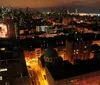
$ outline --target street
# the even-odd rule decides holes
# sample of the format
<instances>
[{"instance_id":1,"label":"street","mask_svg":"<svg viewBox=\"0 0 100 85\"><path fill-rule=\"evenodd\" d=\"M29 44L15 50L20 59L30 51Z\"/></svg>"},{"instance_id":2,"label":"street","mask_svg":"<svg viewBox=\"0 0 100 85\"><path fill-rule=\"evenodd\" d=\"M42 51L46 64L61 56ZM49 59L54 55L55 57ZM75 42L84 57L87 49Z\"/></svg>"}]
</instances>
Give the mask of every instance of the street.
<instances>
[{"instance_id":1,"label":"street","mask_svg":"<svg viewBox=\"0 0 100 85\"><path fill-rule=\"evenodd\" d=\"M40 71L38 64L38 59L34 60L36 59L29 59L27 60L26 61L26 65L27 65L30 78L31 85L48 85L46 80L44 79L43 78L41 73L41 69Z\"/></svg>"}]
</instances>

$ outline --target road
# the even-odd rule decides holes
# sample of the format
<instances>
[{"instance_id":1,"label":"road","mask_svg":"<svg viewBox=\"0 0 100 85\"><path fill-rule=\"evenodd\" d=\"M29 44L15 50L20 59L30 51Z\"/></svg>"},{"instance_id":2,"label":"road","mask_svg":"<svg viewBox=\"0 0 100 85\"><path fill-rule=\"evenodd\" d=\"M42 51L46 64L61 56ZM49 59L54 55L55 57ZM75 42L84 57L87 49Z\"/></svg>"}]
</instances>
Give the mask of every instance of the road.
<instances>
[{"instance_id":1,"label":"road","mask_svg":"<svg viewBox=\"0 0 100 85\"><path fill-rule=\"evenodd\" d=\"M41 73L41 69L40 71L38 64L38 59L35 60L35 61L31 59L27 59L29 60L26 60L26 63L28 67L29 65L28 70L30 77L31 82L34 81L34 84L30 84L33 85L48 85L47 81L44 79ZM30 76L30 74L31 74L31 75Z\"/></svg>"}]
</instances>

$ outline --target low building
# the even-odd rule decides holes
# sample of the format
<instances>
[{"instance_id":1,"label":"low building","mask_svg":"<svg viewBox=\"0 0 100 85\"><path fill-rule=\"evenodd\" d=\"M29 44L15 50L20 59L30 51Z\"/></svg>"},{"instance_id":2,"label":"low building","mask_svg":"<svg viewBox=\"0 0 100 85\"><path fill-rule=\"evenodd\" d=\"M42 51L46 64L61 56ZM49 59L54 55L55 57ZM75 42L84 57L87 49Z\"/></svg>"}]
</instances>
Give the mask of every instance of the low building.
<instances>
[{"instance_id":1,"label":"low building","mask_svg":"<svg viewBox=\"0 0 100 85\"><path fill-rule=\"evenodd\" d=\"M68 60L72 63L74 63L74 60L77 59L85 60L88 59L93 58L93 55L90 56L91 51L92 39L90 39L90 40L85 37L85 39L82 34L72 34L74 35L70 35L69 37L70 38L66 40L66 47L65 45L66 50L66 54L67 60Z\"/></svg>"},{"instance_id":2,"label":"low building","mask_svg":"<svg viewBox=\"0 0 100 85\"><path fill-rule=\"evenodd\" d=\"M99 85L100 83L100 59L96 59L82 60L75 60L75 64L73 66L69 61L65 60L67 61L63 61L60 57L56 56L58 55L56 51L57 50L55 50L52 48L48 48L45 52L43 56L41 56L41 59L40 57L39 62L40 70L44 80L48 82L48 85L88 85L92 84L90 85L96 85L94 84Z\"/></svg>"}]
</instances>

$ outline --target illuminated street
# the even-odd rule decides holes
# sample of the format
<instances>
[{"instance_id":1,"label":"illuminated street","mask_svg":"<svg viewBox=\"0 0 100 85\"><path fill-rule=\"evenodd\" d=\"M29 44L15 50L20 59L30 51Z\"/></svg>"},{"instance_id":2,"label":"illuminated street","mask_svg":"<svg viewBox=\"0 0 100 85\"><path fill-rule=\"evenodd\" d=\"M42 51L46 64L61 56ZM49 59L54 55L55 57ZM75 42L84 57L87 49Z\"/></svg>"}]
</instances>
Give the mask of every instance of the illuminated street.
<instances>
[{"instance_id":1,"label":"illuminated street","mask_svg":"<svg viewBox=\"0 0 100 85\"><path fill-rule=\"evenodd\" d=\"M34 84L31 85L48 85L44 79L43 78L39 69L38 62L37 58L35 61L31 59L27 60L26 61L27 66L31 68L28 68L29 76L30 76L30 80L31 82L34 81ZM31 76L30 73L33 73Z\"/></svg>"}]
</instances>

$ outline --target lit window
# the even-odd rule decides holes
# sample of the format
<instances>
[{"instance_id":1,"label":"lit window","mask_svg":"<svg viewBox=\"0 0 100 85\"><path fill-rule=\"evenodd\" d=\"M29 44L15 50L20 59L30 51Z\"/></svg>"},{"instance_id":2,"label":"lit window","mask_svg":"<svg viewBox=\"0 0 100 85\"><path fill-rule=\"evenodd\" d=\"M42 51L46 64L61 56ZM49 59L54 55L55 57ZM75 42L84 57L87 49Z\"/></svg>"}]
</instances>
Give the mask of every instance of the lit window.
<instances>
[{"instance_id":1,"label":"lit window","mask_svg":"<svg viewBox=\"0 0 100 85\"><path fill-rule=\"evenodd\" d=\"M78 54L78 52L75 53Z\"/></svg>"},{"instance_id":2,"label":"lit window","mask_svg":"<svg viewBox=\"0 0 100 85\"><path fill-rule=\"evenodd\" d=\"M77 32L74 33L77 34Z\"/></svg>"},{"instance_id":3,"label":"lit window","mask_svg":"<svg viewBox=\"0 0 100 85\"><path fill-rule=\"evenodd\" d=\"M3 80L2 77L3 76L0 76L0 80Z\"/></svg>"},{"instance_id":4,"label":"lit window","mask_svg":"<svg viewBox=\"0 0 100 85\"><path fill-rule=\"evenodd\" d=\"M9 82L5 82L5 85L10 85L10 83Z\"/></svg>"},{"instance_id":5,"label":"lit window","mask_svg":"<svg viewBox=\"0 0 100 85\"><path fill-rule=\"evenodd\" d=\"M0 69L0 72L7 71L7 68L3 69Z\"/></svg>"},{"instance_id":6,"label":"lit window","mask_svg":"<svg viewBox=\"0 0 100 85\"><path fill-rule=\"evenodd\" d=\"M79 51L78 48L77 51Z\"/></svg>"},{"instance_id":7,"label":"lit window","mask_svg":"<svg viewBox=\"0 0 100 85\"><path fill-rule=\"evenodd\" d=\"M24 30L20 30L20 34L24 34Z\"/></svg>"},{"instance_id":8,"label":"lit window","mask_svg":"<svg viewBox=\"0 0 100 85\"><path fill-rule=\"evenodd\" d=\"M63 44L63 41L60 43Z\"/></svg>"},{"instance_id":9,"label":"lit window","mask_svg":"<svg viewBox=\"0 0 100 85\"><path fill-rule=\"evenodd\" d=\"M78 42L78 37L77 40Z\"/></svg>"},{"instance_id":10,"label":"lit window","mask_svg":"<svg viewBox=\"0 0 100 85\"><path fill-rule=\"evenodd\" d=\"M31 45L30 47L32 47Z\"/></svg>"},{"instance_id":11,"label":"lit window","mask_svg":"<svg viewBox=\"0 0 100 85\"><path fill-rule=\"evenodd\" d=\"M74 51L75 53L75 50Z\"/></svg>"},{"instance_id":12,"label":"lit window","mask_svg":"<svg viewBox=\"0 0 100 85\"><path fill-rule=\"evenodd\" d=\"M1 48L1 51L4 51L5 49L6 48Z\"/></svg>"},{"instance_id":13,"label":"lit window","mask_svg":"<svg viewBox=\"0 0 100 85\"><path fill-rule=\"evenodd\" d=\"M87 46L83 47L86 48L87 48Z\"/></svg>"}]
</instances>

